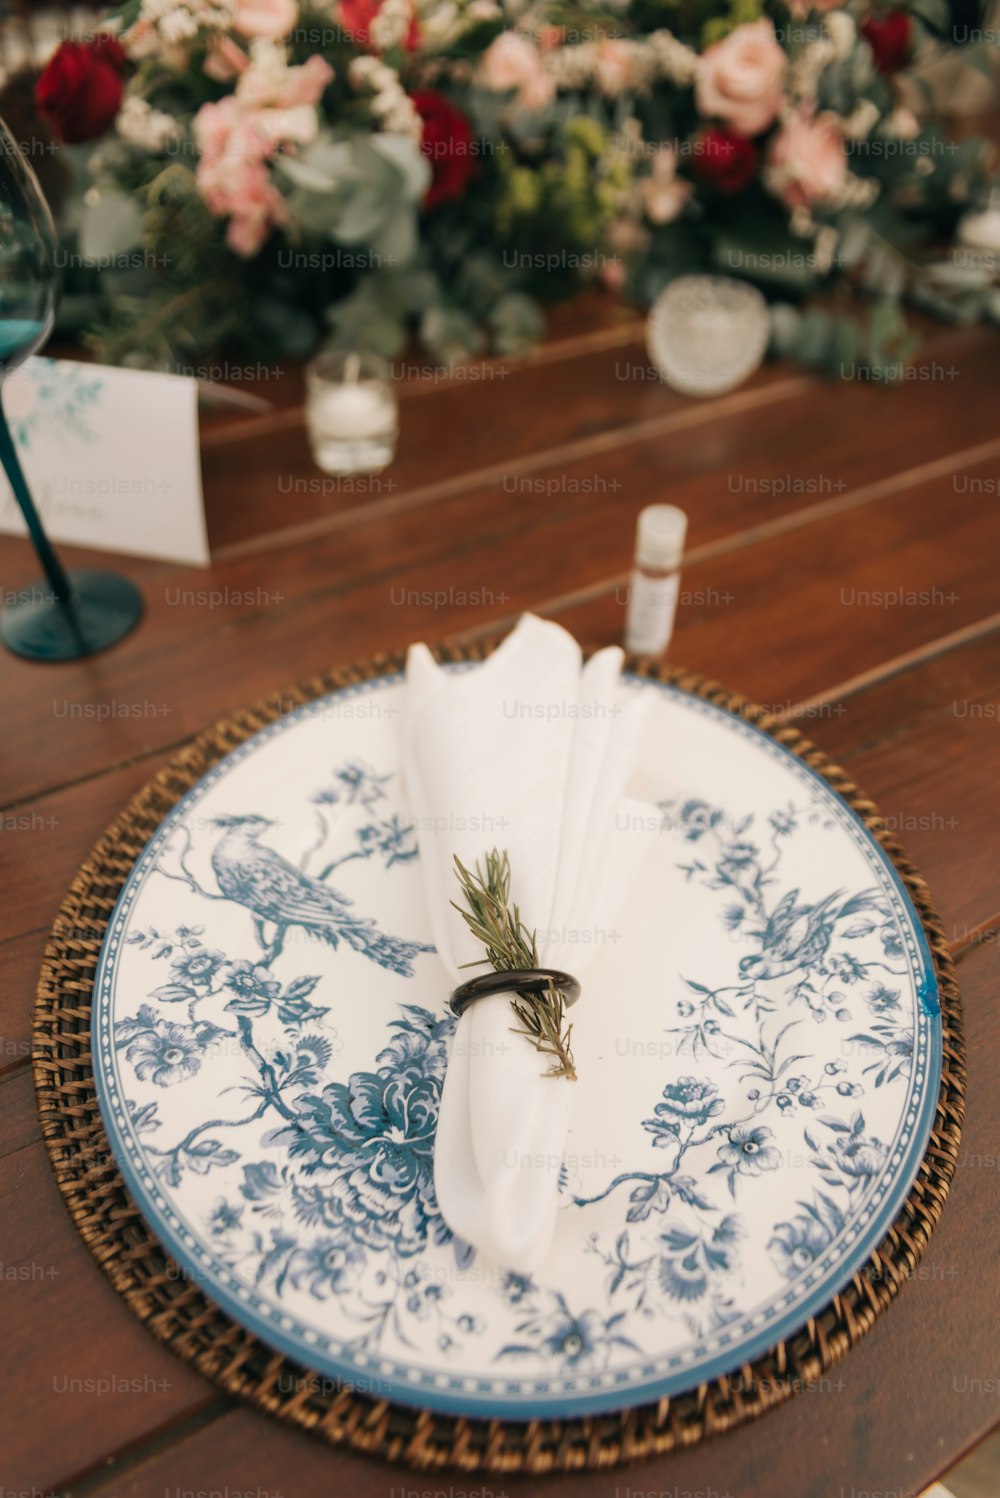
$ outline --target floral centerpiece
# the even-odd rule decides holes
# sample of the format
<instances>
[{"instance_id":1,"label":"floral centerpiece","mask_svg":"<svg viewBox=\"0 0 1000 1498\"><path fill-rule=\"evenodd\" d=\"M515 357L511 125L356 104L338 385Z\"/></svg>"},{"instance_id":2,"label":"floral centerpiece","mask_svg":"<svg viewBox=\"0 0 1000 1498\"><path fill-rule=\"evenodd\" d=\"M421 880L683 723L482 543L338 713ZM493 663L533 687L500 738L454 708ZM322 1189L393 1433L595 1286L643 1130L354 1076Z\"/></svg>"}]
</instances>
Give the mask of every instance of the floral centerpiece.
<instances>
[{"instance_id":1,"label":"floral centerpiece","mask_svg":"<svg viewBox=\"0 0 1000 1498\"><path fill-rule=\"evenodd\" d=\"M430 357L448 365L485 353L511 354L533 343L543 329L539 303L595 280L644 303L677 274L704 269L745 276L770 292L777 346L816 364L896 368L909 347L900 309L906 299L955 320L998 313L991 264L930 257L923 246L945 244L991 170L990 149L980 140L955 141L913 107L906 68L928 48L950 47L951 24L945 0L911 0L891 11L870 0L620 0L435 0L133 0L113 11L90 41L64 43L36 83L37 111L76 155L79 185L64 213L75 279L65 303L77 326L90 327L105 358L188 367L224 347L306 352L323 339L395 356L414 334ZM818 307L800 308L813 292L826 293Z\"/></svg>"}]
</instances>

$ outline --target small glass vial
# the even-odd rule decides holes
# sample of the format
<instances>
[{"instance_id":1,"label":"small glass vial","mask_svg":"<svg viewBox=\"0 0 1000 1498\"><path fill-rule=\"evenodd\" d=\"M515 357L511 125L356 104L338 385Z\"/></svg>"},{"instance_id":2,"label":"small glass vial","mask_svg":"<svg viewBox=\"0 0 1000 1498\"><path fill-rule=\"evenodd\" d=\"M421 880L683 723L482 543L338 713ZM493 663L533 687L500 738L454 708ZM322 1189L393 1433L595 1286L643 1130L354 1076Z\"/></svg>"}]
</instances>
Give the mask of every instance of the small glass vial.
<instances>
[{"instance_id":1,"label":"small glass vial","mask_svg":"<svg viewBox=\"0 0 1000 1498\"><path fill-rule=\"evenodd\" d=\"M658 656L666 649L672 633L679 588L680 568L688 520L684 511L672 505L651 505L640 511L637 524L635 557L628 594L625 633L625 648L635 654Z\"/></svg>"},{"instance_id":2,"label":"small glass vial","mask_svg":"<svg viewBox=\"0 0 1000 1498\"><path fill-rule=\"evenodd\" d=\"M343 475L378 472L393 460L398 426L397 402L391 383L389 366L379 356L367 353L322 353L309 364L306 371L307 398L306 417L314 460L325 473Z\"/></svg>"}]
</instances>

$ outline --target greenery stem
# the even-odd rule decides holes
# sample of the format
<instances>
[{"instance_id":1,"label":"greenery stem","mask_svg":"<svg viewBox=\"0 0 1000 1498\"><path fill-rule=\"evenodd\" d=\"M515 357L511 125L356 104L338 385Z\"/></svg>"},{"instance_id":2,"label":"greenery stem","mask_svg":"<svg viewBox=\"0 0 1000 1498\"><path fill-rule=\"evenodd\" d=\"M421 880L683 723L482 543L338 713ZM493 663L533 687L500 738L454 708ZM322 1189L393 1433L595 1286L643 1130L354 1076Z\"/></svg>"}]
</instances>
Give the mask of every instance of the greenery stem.
<instances>
[{"instance_id":1,"label":"greenery stem","mask_svg":"<svg viewBox=\"0 0 1000 1498\"><path fill-rule=\"evenodd\" d=\"M508 853L494 849L485 856L485 874L477 863L473 872L455 858L456 871L465 903L451 902L487 951L481 962L490 964L497 973L538 967L537 938L523 923L518 906L510 904L510 869ZM545 1076L577 1080L571 1046L572 1025L567 1023L562 992L551 982L544 993L516 993L510 1002L521 1026L511 1031L526 1037L538 1052L552 1059Z\"/></svg>"}]
</instances>

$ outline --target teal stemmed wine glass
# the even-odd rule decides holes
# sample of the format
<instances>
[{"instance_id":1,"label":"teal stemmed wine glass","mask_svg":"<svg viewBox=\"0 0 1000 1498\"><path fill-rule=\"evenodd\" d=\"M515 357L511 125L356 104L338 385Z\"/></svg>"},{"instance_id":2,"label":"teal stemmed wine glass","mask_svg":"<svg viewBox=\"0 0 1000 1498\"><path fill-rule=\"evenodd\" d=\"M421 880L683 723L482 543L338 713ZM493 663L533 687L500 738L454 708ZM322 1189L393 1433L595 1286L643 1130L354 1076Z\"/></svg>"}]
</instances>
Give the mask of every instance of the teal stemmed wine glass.
<instances>
[{"instance_id":1,"label":"teal stemmed wine glass","mask_svg":"<svg viewBox=\"0 0 1000 1498\"><path fill-rule=\"evenodd\" d=\"M141 618L142 597L132 582L116 574L91 570L66 573L47 536L24 475L2 406L2 386L7 376L43 345L52 328L56 293L56 233L40 184L4 123L0 119L0 457L47 580L26 590L0 613L0 637L11 651L31 659L52 661L74 659L97 652L119 640Z\"/></svg>"}]
</instances>

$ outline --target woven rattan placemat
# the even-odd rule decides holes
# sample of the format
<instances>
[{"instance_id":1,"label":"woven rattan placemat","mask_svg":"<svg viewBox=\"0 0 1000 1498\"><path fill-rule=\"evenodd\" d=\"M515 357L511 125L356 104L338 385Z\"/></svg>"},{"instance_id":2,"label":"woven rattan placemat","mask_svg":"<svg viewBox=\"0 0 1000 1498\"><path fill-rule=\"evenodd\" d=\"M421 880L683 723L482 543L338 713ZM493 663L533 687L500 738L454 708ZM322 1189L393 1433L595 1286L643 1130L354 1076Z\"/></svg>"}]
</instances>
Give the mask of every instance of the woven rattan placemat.
<instances>
[{"instance_id":1,"label":"woven rattan placemat","mask_svg":"<svg viewBox=\"0 0 1000 1498\"><path fill-rule=\"evenodd\" d=\"M466 1470L547 1472L602 1467L687 1446L760 1415L830 1368L866 1332L913 1270L943 1207L958 1155L965 1085L961 1008L950 952L926 885L892 838L878 811L847 775L794 729L710 680L678 669L629 663L631 668L702 697L768 732L825 779L859 815L892 860L920 916L937 971L943 1028L943 1074L932 1134L915 1183L896 1221L860 1273L822 1312L755 1362L678 1396L616 1414L519 1423L460 1418L409 1408L335 1387L265 1345L213 1304L197 1283L185 1277L149 1230L122 1182L99 1113L91 1055L91 994L104 934L121 888L148 839L171 808L225 754L294 707L345 686L402 669L401 654L330 672L233 714L200 736L140 791L106 831L76 876L51 932L39 981L34 1024L34 1072L42 1130L60 1189L80 1233L114 1287L161 1342L226 1391L328 1441L423 1469L454 1465ZM494 648L494 642L438 650L441 660L477 660Z\"/></svg>"}]
</instances>

